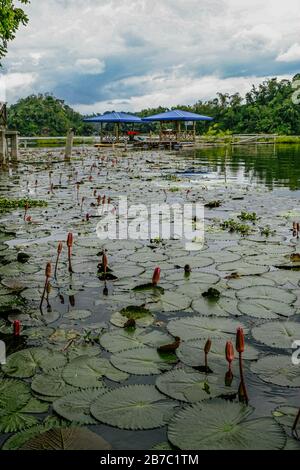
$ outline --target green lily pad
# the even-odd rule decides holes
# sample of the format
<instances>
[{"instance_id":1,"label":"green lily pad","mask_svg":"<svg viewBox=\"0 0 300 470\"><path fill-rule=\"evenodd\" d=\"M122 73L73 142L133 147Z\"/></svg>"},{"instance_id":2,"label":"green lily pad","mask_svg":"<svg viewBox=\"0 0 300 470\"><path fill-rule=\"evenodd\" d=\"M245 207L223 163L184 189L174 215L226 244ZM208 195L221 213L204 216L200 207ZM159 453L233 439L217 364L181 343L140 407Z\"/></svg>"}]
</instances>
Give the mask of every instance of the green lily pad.
<instances>
[{"instance_id":1,"label":"green lily pad","mask_svg":"<svg viewBox=\"0 0 300 470\"><path fill-rule=\"evenodd\" d=\"M123 429L137 430L146 429L153 429L161 427L165 425L174 409L176 402L168 399L158 391L152 385L133 385L113 390L98 398L91 406L91 413L100 422Z\"/></svg>"},{"instance_id":2,"label":"green lily pad","mask_svg":"<svg viewBox=\"0 0 300 470\"><path fill-rule=\"evenodd\" d=\"M252 334L255 339L268 346L276 348L285 349L291 349L294 341L299 340L300 336L300 323L292 322L275 321L271 322L265 323L252 329Z\"/></svg>"},{"instance_id":3,"label":"green lily pad","mask_svg":"<svg viewBox=\"0 0 300 470\"><path fill-rule=\"evenodd\" d=\"M290 406L281 406L276 408L273 412L273 416L276 421L280 424L289 428L292 428L299 411L299 408L294 407Z\"/></svg>"},{"instance_id":4,"label":"green lily pad","mask_svg":"<svg viewBox=\"0 0 300 470\"><path fill-rule=\"evenodd\" d=\"M63 378L67 384L84 389L89 388L97 387L101 384L100 380L103 376L113 381L120 382L125 380L129 377L126 373L122 372L111 365L108 359L102 358L83 356L81 356L71 361L65 368L62 374Z\"/></svg>"},{"instance_id":5,"label":"green lily pad","mask_svg":"<svg viewBox=\"0 0 300 470\"><path fill-rule=\"evenodd\" d=\"M264 286L273 286L276 284L275 283L272 279L268 279L264 277L258 276L246 276L248 277L243 277L235 279L228 280L227 284L230 288L239 290L242 289L251 287Z\"/></svg>"},{"instance_id":6,"label":"green lily pad","mask_svg":"<svg viewBox=\"0 0 300 470\"><path fill-rule=\"evenodd\" d=\"M158 374L162 371L170 370L173 364L177 362L176 356L172 354L168 355L160 355L156 350L156 349L144 346L139 348L128 350L112 355L110 359L113 366L125 372L137 375L153 375Z\"/></svg>"},{"instance_id":7,"label":"green lily pad","mask_svg":"<svg viewBox=\"0 0 300 470\"><path fill-rule=\"evenodd\" d=\"M251 363L251 370L260 377L263 381L277 385L285 387L300 387L300 383L299 366L293 365L291 360L291 356L281 355L283 356L268 356L261 358L255 363Z\"/></svg>"},{"instance_id":8,"label":"green lily pad","mask_svg":"<svg viewBox=\"0 0 300 470\"><path fill-rule=\"evenodd\" d=\"M2 369L5 374L11 377L22 378L27 378L32 377L36 373L37 369L41 369L45 371L58 367L64 366L66 362L66 358L63 354L44 348L29 348L12 354L7 359L6 365L2 366Z\"/></svg>"},{"instance_id":9,"label":"green lily pad","mask_svg":"<svg viewBox=\"0 0 300 470\"><path fill-rule=\"evenodd\" d=\"M237 321L230 319L203 317L193 316L195 317L187 317L173 320L168 323L167 328L170 333L175 337L178 336L184 341L192 339L201 338L205 339L212 338L227 339L229 334L235 334L238 327L243 326Z\"/></svg>"},{"instance_id":10,"label":"green lily pad","mask_svg":"<svg viewBox=\"0 0 300 470\"><path fill-rule=\"evenodd\" d=\"M166 395L174 399L192 403L213 398L224 394L225 392L229 393L233 390L228 387L226 391L224 384L214 376L199 373L192 369L186 367L184 368L176 368L169 372L160 375L156 381L156 385L159 390Z\"/></svg>"},{"instance_id":11,"label":"green lily pad","mask_svg":"<svg viewBox=\"0 0 300 470\"><path fill-rule=\"evenodd\" d=\"M64 315L64 317L70 320L76 320L85 319L91 316L91 312L88 310L71 310L71 311Z\"/></svg>"},{"instance_id":12,"label":"green lily pad","mask_svg":"<svg viewBox=\"0 0 300 470\"><path fill-rule=\"evenodd\" d=\"M113 325L124 328L122 327L127 323L128 319L135 319L137 326L141 327L145 327L150 325L154 322L154 318L150 311L144 307L136 306L130 306L118 312L115 312L111 317L110 321Z\"/></svg>"},{"instance_id":13,"label":"green lily pad","mask_svg":"<svg viewBox=\"0 0 300 470\"><path fill-rule=\"evenodd\" d=\"M140 347L148 346L156 348L165 344L168 344L172 342L172 338L168 334L155 330L150 332L146 332L142 329L137 329L133 331L125 331L127 330L119 331L119 330L107 333L101 336L100 341L101 346L105 348L108 352L117 353L125 350L134 349Z\"/></svg>"},{"instance_id":14,"label":"green lily pad","mask_svg":"<svg viewBox=\"0 0 300 470\"><path fill-rule=\"evenodd\" d=\"M171 443L180 449L185 450L277 450L281 449L285 446L286 440L285 434L280 426L276 421L271 418L267 418L249 419L253 410L238 403L225 402L220 400L215 400L208 402L198 403L187 407L177 413L168 425L168 437Z\"/></svg>"},{"instance_id":15,"label":"green lily pad","mask_svg":"<svg viewBox=\"0 0 300 470\"><path fill-rule=\"evenodd\" d=\"M240 316L241 314L237 307L237 302L235 299L229 298L223 296L217 300L212 300L201 297L197 300L193 301L192 306L193 310L202 314L206 316L227 317L232 316L230 315L236 316Z\"/></svg>"},{"instance_id":16,"label":"green lily pad","mask_svg":"<svg viewBox=\"0 0 300 470\"><path fill-rule=\"evenodd\" d=\"M60 416L68 420L81 425L90 425L98 423L90 414L90 406L96 399L108 391L107 387L101 386L101 387L82 390L76 392L70 393L54 401L53 406L54 411Z\"/></svg>"},{"instance_id":17,"label":"green lily pad","mask_svg":"<svg viewBox=\"0 0 300 470\"><path fill-rule=\"evenodd\" d=\"M153 311L172 312L185 310L190 307L191 302L190 298L182 294L174 292L167 292L160 296L158 301L154 303L148 304L148 307Z\"/></svg>"}]
</instances>

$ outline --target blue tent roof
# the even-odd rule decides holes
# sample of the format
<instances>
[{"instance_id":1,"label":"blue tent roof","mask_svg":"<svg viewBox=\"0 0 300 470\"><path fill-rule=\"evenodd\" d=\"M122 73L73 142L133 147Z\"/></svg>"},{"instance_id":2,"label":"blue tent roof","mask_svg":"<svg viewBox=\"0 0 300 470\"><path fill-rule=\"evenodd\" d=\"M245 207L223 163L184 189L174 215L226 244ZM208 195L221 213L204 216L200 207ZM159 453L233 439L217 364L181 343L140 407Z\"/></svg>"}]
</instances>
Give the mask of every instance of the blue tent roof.
<instances>
[{"instance_id":1,"label":"blue tent roof","mask_svg":"<svg viewBox=\"0 0 300 470\"><path fill-rule=\"evenodd\" d=\"M143 118L143 121L150 121L148 122L155 121L211 121L214 119L213 118L205 116L180 110L173 110L167 112Z\"/></svg>"},{"instance_id":2,"label":"blue tent roof","mask_svg":"<svg viewBox=\"0 0 300 470\"><path fill-rule=\"evenodd\" d=\"M140 118L136 116L125 113L111 112L113 113L108 113L101 116L91 117L93 118L86 118L85 117L84 122L97 123L129 123L140 123L142 122Z\"/></svg>"}]
</instances>

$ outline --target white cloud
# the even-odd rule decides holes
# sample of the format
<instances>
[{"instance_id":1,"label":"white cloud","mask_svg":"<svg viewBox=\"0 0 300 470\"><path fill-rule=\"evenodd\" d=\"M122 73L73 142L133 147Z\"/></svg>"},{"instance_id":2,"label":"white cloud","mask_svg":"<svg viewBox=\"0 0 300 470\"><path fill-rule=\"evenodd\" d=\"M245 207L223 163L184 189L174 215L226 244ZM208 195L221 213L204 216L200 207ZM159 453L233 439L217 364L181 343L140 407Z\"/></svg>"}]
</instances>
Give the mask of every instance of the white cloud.
<instances>
[{"instance_id":1,"label":"white cloud","mask_svg":"<svg viewBox=\"0 0 300 470\"><path fill-rule=\"evenodd\" d=\"M36 74L30 73L12 73L8 74L4 74L0 75L0 101L13 101L16 96L17 98L20 94L30 92L33 85L36 81L38 77Z\"/></svg>"},{"instance_id":2,"label":"white cloud","mask_svg":"<svg viewBox=\"0 0 300 470\"><path fill-rule=\"evenodd\" d=\"M159 105L159 98L167 105L179 102L192 102L196 99L215 96L217 91L246 91L246 87L263 80L265 76L273 75L293 74L288 62L298 60L300 11L298 0L211 0L49 0L45 1L33 1L26 7L30 20L29 25L18 32L15 40L9 45L9 52L4 64L8 74L21 73L36 78L25 87L21 87L9 96L12 101L29 92L58 92L61 98L67 98L68 102L84 109L101 104L101 109L112 100L125 108L125 102L132 109L137 109L138 105L153 106L152 98Z\"/></svg>"},{"instance_id":3,"label":"white cloud","mask_svg":"<svg viewBox=\"0 0 300 470\"><path fill-rule=\"evenodd\" d=\"M300 61L300 45L299 43L295 43L285 52L282 53L275 59L279 62L284 62L288 63L291 62L295 62Z\"/></svg>"},{"instance_id":4,"label":"white cloud","mask_svg":"<svg viewBox=\"0 0 300 470\"><path fill-rule=\"evenodd\" d=\"M91 74L91 75L95 74L99 74L103 73L105 69L105 65L104 61L100 61L99 59L95 58L92 58L88 59L80 59L76 60L75 64L75 68L80 72L84 74Z\"/></svg>"},{"instance_id":5,"label":"white cloud","mask_svg":"<svg viewBox=\"0 0 300 470\"><path fill-rule=\"evenodd\" d=\"M192 78L180 77L175 74L171 77L167 76L150 76L140 78L143 82L146 93L140 96L133 95L128 99L117 99L100 101L89 105L79 104L75 104L74 108L83 114L102 113L108 110L122 111L127 110L133 112L139 111L146 108L162 106L169 107L194 103L200 100L208 100L216 96L217 92L233 94L238 92L243 96L253 85L257 85L263 81L272 77L257 77L253 76L247 77L236 77L223 79L216 76L206 76L199 78ZM277 78L282 79L292 78L289 76L285 75ZM124 79L127 84L131 82L131 79ZM137 79L133 78L133 83L137 84Z\"/></svg>"}]
</instances>

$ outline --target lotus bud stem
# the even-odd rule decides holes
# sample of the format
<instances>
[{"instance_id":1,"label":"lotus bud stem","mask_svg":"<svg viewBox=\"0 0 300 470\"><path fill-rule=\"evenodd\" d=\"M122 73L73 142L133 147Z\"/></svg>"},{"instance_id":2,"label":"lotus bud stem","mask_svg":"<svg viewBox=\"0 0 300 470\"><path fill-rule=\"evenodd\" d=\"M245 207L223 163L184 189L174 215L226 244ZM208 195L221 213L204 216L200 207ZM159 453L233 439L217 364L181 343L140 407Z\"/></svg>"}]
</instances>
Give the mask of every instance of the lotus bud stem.
<instances>
[{"instance_id":1,"label":"lotus bud stem","mask_svg":"<svg viewBox=\"0 0 300 470\"><path fill-rule=\"evenodd\" d=\"M231 341L228 341L226 344L225 352L227 363L228 361L229 366L229 370L231 370L232 363L234 359L234 349L233 345Z\"/></svg>"},{"instance_id":2,"label":"lotus bud stem","mask_svg":"<svg viewBox=\"0 0 300 470\"><path fill-rule=\"evenodd\" d=\"M244 333L242 328L238 328L237 330L236 339L236 348L239 354L239 363L240 377L239 398L240 402L245 402L248 406L249 400L245 383L244 379L243 366L243 360L242 355L244 351L245 347Z\"/></svg>"},{"instance_id":3,"label":"lotus bud stem","mask_svg":"<svg viewBox=\"0 0 300 470\"><path fill-rule=\"evenodd\" d=\"M81 213L83 210L83 206L85 199L85 197L82 197L81 204Z\"/></svg>"},{"instance_id":4,"label":"lotus bud stem","mask_svg":"<svg viewBox=\"0 0 300 470\"><path fill-rule=\"evenodd\" d=\"M108 266L108 260L107 256L104 251L102 257L102 265L104 274L106 275Z\"/></svg>"},{"instance_id":5,"label":"lotus bud stem","mask_svg":"<svg viewBox=\"0 0 300 470\"><path fill-rule=\"evenodd\" d=\"M293 424L292 430L293 436L296 432L296 431L298 424L300 420L300 408Z\"/></svg>"},{"instance_id":6,"label":"lotus bud stem","mask_svg":"<svg viewBox=\"0 0 300 470\"><path fill-rule=\"evenodd\" d=\"M59 258L63 248L63 246L62 242L59 242L57 249L57 255L55 267L54 278L57 279L57 271Z\"/></svg>"},{"instance_id":7,"label":"lotus bud stem","mask_svg":"<svg viewBox=\"0 0 300 470\"><path fill-rule=\"evenodd\" d=\"M69 273L73 273L73 271L71 261L72 250L73 242L73 234L71 233L69 233L67 238L68 256L69 269Z\"/></svg>"},{"instance_id":8,"label":"lotus bud stem","mask_svg":"<svg viewBox=\"0 0 300 470\"><path fill-rule=\"evenodd\" d=\"M157 286L157 284L158 284L160 280L161 270L158 266L157 268L155 268L152 279L152 284L153 286Z\"/></svg>"},{"instance_id":9,"label":"lotus bud stem","mask_svg":"<svg viewBox=\"0 0 300 470\"><path fill-rule=\"evenodd\" d=\"M43 293L41 299L40 306L40 310L42 310L42 306L45 296L45 295L47 288L49 280L49 279L51 276L51 263L47 263L45 271L45 283Z\"/></svg>"},{"instance_id":10,"label":"lotus bud stem","mask_svg":"<svg viewBox=\"0 0 300 470\"><path fill-rule=\"evenodd\" d=\"M28 209L29 209L29 205L28 202L26 202L24 208L24 221L26 221Z\"/></svg>"},{"instance_id":11,"label":"lotus bud stem","mask_svg":"<svg viewBox=\"0 0 300 470\"><path fill-rule=\"evenodd\" d=\"M208 355L211 349L212 343L213 342L209 339L208 339L204 347L205 359L205 369L208 370Z\"/></svg>"}]
</instances>

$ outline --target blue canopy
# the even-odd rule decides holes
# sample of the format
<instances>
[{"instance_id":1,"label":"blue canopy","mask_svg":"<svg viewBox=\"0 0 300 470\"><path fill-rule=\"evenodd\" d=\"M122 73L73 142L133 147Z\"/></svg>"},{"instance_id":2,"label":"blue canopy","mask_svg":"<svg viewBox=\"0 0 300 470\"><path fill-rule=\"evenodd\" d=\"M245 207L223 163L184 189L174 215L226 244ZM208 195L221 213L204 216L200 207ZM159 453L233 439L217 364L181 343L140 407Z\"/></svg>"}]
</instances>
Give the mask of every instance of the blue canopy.
<instances>
[{"instance_id":1,"label":"blue canopy","mask_svg":"<svg viewBox=\"0 0 300 470\"><path fill-rule=\"evenodd\" d=\"M98 116L90 118L86 118L85 117L84 122L97 123L141 123L142 121L139 117L125 113L111 112L113 113L108 113L101 116Z\"/></svg>"},{"instance_id":2,"label":"blue canopy","mask_svg":"<svg viewBox=\"0 0 300 470\"><path fill-rule=\"evenodd\" d=\"M167 112L147 117L143 118L143 121L147 122L160 121L162 122L165 121L211 121L214 119L213 118L206 116L201 115L180 110L173 110Z\"/></svg>"}]
</instances>

